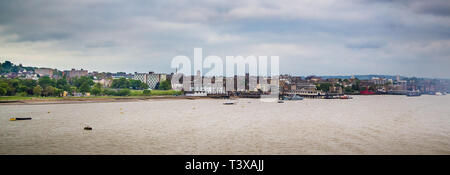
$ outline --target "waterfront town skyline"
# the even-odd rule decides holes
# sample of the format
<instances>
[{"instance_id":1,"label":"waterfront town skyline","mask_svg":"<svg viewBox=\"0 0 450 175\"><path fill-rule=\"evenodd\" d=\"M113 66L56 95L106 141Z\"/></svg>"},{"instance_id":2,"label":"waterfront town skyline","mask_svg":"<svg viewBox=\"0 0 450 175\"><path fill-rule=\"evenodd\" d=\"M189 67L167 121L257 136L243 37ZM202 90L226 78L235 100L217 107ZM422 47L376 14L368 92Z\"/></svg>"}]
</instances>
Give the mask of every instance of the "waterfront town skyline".
<instances>
[{"instance_id":1,"label":"waterfront town skyline","mask_svg":"<svg viewBox=\"0 0 450 175\"><path fill-rule=\"evenodd\" d=\"M280 75L288 75L302 77L304 78L310 76L314 76L326 78L333 78L348 79L354 76L355 78L362 79L370 79L373 77L390 78L394 78L394 79L398 76L402 78L414 78L431 79L435 79L450 80L450 77L433 77L413 75L398 74L380 73L369 73L365 74L361 73L345 74L318 74L314 73L306 74L296 74L286 73L280 68ZM122 74L124 73L129 75L139 73L150 73L148 72L157 73L168 74L175 73L178 69L174 69L171 71L160 71L157 69L148 70L144 71L130 71L118 70L112 71L96 70L88 69L87 66L76 66L67 68L53 67L49 66L45 66L45 64L38 64L43 66L30 65L30 64L15 63L9 60L15 60L13 59L0 59L0 63L7 61L11 62L12 64L19 65L23 65L23 67L43 68L47 69L51 69L61 71L80 70L84 70L90 73L94 72L99 73L117 73ZM203 74L209 70L207 69L203 69ZM193 71L191 75L196 75ZM245 73L248 73L247 69Z\"/></svg>"},{"instance_id":2,"label":"waterfront town skyline","mask_svg":"<svg viewBox=\"0 0 450 175\"><path fill-rule=\"evenodd\" d=\"M1 72L0 76L7 79L18 79L38 81L40 84L42 78L48 77L55 80L56 85L60 79L69 80L73 83L84 77L91 77L85 80L92 83L86 84L86 92L90 92L90 87L96 83L98 88L107 88L126 89L130 88L143 90L148 89L161 89L161 84L166 83L162 89L167 90L174 89L172 90L197 94L212 95L236 93L246 96L261 95L267 93L272 94L268 91L276 86L276 92L285 93L301 93L321 95L332 94L394 94L401 95L411 92L418 92L426 94L432 94L440 92L445 93L450 92L450 79L432 79L386 75L352 75L351 77L339 76L303 76L283 74L275 77L269 76L249 75L251 74L229 76L221 78L223 76L209 76L201 75L199 70L196 75L189 75L169 73L152 72L138 73L115 72L117 73L106 72L90 71L82 69L60 70L48 68L27 67L21 64L16 65L6 60L0 67ZM74 93L78 92L81 84L74 89L63 87L68 91ZM4 86L5 94L14 94L14 92L9 93L8 88ZM117 85L125 81L129 83L122 85ZM129 81L137 81L138 83L134 85ZM12 81L3 86L15 84ZM145 87L140 84L144 83ZM45 82L50 80L42 80ZM14 89L17 87L9 87ZM278 83L273 84L274 81Z\"/></svg>"}]
</instances>

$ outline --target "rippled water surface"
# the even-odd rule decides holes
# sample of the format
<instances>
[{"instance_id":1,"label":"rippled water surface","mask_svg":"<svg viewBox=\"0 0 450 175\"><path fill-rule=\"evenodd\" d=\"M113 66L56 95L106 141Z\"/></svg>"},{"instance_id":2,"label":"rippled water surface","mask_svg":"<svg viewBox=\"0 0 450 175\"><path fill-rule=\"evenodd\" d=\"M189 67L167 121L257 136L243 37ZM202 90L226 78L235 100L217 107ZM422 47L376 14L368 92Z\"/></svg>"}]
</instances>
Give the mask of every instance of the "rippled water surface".
<instances>
[{"instance_id":1,"label":"rippled water surface","mask_svg":"<svg viewBox=\"0 0 450 175\"><path fill-rule=\"evenodd\" d=\"M134 102L68 104L34 105L0 105L0 154L450 154L450 96L425 96L418 97L392 96L356 96L351 100L328 100L306 99L302 101L288 101L282 104L261 102L257 99L240 99L236 105L223 105L224 100L207 99L201 100L154 100ZM10 116L19 117L32 117L32 121L9 121ZM93 126L93 131L82 130L85 125Z\"/></svg>"}]
</instances>

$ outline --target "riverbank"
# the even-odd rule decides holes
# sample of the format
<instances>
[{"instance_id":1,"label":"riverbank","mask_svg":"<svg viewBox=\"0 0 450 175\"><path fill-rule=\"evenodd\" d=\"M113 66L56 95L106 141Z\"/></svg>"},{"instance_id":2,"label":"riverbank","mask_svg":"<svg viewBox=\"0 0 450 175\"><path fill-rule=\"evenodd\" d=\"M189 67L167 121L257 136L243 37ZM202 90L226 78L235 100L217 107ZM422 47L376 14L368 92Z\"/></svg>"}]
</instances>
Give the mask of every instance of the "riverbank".
<instances>
[{"instance_id":1,"label":"riverbank","mask_svg":"<svg viewBox=\"0 0 450 175\"><path fill-rule=\"evenodd\" d=\"M0 105L16 105L20 104L24 105L39 104L62 104L83 103L93 103L116 102L132 102L150 100L173 99L193 99L210 98L208 97L199 97L177 96L172 96L163 95L159 96L101 96L79 97L31 97L9 96L0 96Z\"/></svg>"}]
</instances>

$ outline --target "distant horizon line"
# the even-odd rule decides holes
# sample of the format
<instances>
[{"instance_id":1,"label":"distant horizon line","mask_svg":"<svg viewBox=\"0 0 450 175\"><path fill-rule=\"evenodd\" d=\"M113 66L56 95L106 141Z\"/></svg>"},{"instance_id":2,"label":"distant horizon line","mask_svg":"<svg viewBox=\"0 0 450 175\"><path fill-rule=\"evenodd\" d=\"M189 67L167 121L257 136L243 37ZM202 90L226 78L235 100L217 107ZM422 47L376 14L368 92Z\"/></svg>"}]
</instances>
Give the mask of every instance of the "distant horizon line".
<instances>
[{"instance_id":1,"label":"distant horizon line","mask_svg":"<svg viewBox=\"0 0 450 175\"><path fill-rule=\"evenodd\" d=\"M448 78L424 77L426 76L408 76L397 74L398 75L386 74L376 74L378 73L362 74L342 75L343 74L332 75L328 74L322 75L317 74L301 75L285 73L280 73L280 75L287 75L301 77L306 77L313 76L331 78L346 77L350 77L355 76L355 78L363 76L369 76L376 77L374 76L383 77L394 77L398 76L402 78L413 78L428 79L449 80L450 80L450 77ZM64 69L45 67L29 66L25 66L25 65L21 63L15 64L14 62L7 60L3 60L5 61L0 61L2 64L7 61L11 62L14 65L18 65L22 64L22 67L43 68L51 69L55 69L61 71L69 71L73 69L78 70L86 70L91 73L93 72L106 73L124 73L128 74L141 73L150 73L148 72L161 73L170 74L175 72L166 73L168 72L160 72L152 71L142 72L134 71L136 72L118 71L114 72L108 71L96 71L98 70L91 71L87 69L81 68L76 68ZM192 74L190 75L194 75L196 74Z\"/></svg>"}]
</instances>

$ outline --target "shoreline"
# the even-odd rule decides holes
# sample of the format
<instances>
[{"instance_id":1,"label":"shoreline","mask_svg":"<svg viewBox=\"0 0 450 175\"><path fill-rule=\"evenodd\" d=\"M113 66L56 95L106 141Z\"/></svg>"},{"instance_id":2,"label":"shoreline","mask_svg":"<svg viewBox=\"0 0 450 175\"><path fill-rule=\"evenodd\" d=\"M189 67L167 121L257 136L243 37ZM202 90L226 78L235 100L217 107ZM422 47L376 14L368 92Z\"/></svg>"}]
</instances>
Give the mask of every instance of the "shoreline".
<instances>
[{"instance_id":1,"label":"shoreline","mask_svg":"<svg viewBox=\"0 0 450 175\"><path fill-rule=\"evenodd\" d=\"M152 100L183 100L188 99L186 100L207 99L219 99L214 97L202 96L167 96L161 95L163 96L131 96L125 97L114 96L84 97L70 97L48 98L23 99L13 100L0 100L0 105L32 105L63 104L72 104L93 103L99 103L122 102L132 102ZM385 94L363 95L358 94L352 96L403 96L401 95Z\"/></svg>"},{"instance_id":2,"label":"shoreline","mask_svg":"<svg viewBox=\"0 0 450 175\"><path fill-rule=\"evenodd\" d=\"M175 100L181 100L186 99L190 100L201 99L211 99L211 97L201 97L179 96L155 96L141 97L135 96L137 97L80 97L69 97L49 99L35 99L13 100L0 100L0 105L36 105L59 104L66 104L89 103L98 103L121 102L131 102L151 100L168 100L166 99Z\"/></svg>"}]
</instances>

